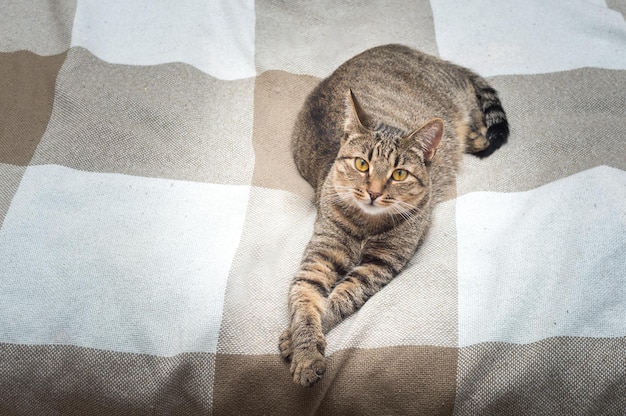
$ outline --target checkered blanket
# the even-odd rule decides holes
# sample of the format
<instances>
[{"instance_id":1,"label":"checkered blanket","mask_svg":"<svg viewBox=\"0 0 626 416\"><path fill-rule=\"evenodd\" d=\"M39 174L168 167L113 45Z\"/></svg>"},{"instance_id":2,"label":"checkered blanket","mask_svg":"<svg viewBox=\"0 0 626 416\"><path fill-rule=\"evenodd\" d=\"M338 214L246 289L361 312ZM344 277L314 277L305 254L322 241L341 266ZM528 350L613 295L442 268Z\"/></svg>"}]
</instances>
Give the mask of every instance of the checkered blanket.
<instances>
[{"instance_id":1,"label":"checkered blanket","mask_svg":"<svg viewBox=\"0 0 626 416\"><path fill-rule=\"evenodd\" d=\"M626 3L618 0L522 1L391 0L371 2L241 0L106 0L4 0L0 5L0 415L342 415L626 415ZM406 44L476 70L498 90L512 127L509 143L486 160L465 155L454 198L436 206L432 230L408 267L359 311L328 333L328 368L323 381L308 390L294 384L277 350L278 337L287 324L287 291L316 219L312 189L298 174L289 152L290 131L298 111L310 90L342 62L367 48L388 43Z\"/></svg>"}]
</instances>

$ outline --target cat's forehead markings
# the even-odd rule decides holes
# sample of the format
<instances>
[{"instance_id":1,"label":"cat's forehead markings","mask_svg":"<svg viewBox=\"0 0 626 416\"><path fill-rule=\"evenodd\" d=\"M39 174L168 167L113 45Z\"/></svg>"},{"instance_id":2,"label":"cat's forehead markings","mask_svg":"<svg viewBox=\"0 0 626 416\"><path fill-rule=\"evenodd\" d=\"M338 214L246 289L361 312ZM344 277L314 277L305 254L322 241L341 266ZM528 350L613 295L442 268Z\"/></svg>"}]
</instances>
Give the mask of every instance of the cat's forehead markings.
<instances>
[{"instance_id":1,"label":"cat's forehead markings","mask_svg":"<svg viewBox=\"0 0 626 416\"><path fill-rule=\"evenodd\" d=\"M390 141L381 141L376 143L373 147L371 153L371 158L375 157L382 159L391 160L397 158L397 154L398 154L395 141Z\"/></svg>"},{"instance_id":2,"label":"cat's forehead markings","mask_svg":"<svg viewBox=\"0 0 626 416\"><path fill-rule=\"evenodd\" d=\"M380 143L382 143L379 141L374 145L373 152L372 152L374 157L375 156L379 158L381 155L381 147Z\"/></svg>"},{"instance_id":3,"label":"cat's forehead markings","mask_svg":"<svg viewBox=\"0 0 626 416\"><path fill-rule=\"evenodd\" d=\"M400 155L396 152L394 156L395 156L394 158L393 167L396 168L398 167L400 160Z\"/></svg>"}]
</instances>

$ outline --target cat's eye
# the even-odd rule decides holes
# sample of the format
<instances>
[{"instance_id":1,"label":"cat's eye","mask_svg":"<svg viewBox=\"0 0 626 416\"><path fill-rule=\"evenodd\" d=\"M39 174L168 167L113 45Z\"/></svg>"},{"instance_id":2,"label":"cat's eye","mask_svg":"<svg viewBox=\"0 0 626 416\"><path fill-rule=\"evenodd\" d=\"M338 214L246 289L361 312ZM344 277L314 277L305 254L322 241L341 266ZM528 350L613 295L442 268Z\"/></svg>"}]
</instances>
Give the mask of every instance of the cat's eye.
<instances>
[{"instance_id":1,"label":"cat's eye","mask_svg":"<svg viewBox=\"0 0 626 416\"><path fill-rule=\"evenodd\" d=\"M397 169L392 172L392 178L397 181L402 181L407 178L408 174L408 173L406 170L402 169Z\"/></svg>"},{"instance_id":2,"label":"cat's eye","mask_svg":"<svg viewBox=\"0 0 626 416\"><path fill-rule=\"evenodd\" d=\"M355 161L355 166L358 171L363 172L367 172L369 168L369 165L367 161L362 158L356 158Z\"/></svg>"}]
</instances>

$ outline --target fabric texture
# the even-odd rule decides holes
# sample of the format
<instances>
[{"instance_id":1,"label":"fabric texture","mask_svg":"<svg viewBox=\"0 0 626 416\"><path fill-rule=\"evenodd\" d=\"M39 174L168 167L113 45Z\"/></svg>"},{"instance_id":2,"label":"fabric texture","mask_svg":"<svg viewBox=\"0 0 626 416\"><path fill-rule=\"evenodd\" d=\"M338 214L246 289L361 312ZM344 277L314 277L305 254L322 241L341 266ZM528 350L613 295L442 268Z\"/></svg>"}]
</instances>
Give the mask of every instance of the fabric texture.
<instances>
[{"instance_id":1,"label":"fabric texture","mask_svg":"<svg viewBox=\"0 0 626 416\"><path fill-rule=\"evenodd\" d=\"M419 0L288 2L264 0L166 2L7 0L0 8L0 415L626 415L626 8L620 1L523 2ZM367 48L399 42L476 70L498 90L512 129L509 142L487 159L464 156L453 198L438 205L425 241L404 271L353 315L328 333L328 368L322 381L308 390L294 384L277 350L278 337L288 323L286 294L316 220L312 189L298 174L289 151L291 128L308 92L341 63Z\"/></svg>"}]
</instances>

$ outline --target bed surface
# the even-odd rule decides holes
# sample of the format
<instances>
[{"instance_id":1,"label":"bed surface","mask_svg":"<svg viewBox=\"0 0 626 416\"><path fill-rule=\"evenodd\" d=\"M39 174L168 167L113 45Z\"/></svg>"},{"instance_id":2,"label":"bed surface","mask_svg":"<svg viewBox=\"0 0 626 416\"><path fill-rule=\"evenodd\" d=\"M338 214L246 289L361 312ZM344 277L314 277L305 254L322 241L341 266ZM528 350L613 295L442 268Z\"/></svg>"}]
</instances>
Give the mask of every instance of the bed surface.
<instances>
[{"instance_id":1,"label":"bed surface","mask_svg":"<svg viewBox=\"0 0 626 416\"><path fill-rule=\"evenodd\" d=\"M616 0L506 3L490 1L404 0L373 2L192 1L7 1L0 4L0 415L342 415L626 415L626 4ZM454 198L438 205L428 237L407 268L358 312L328 333L328 368L323 380L308 390L294 384L276 346L280 334L287 325L287 291L316 218L312 190L298 174L289 153L290 132L297 113L310 90L342 62L369 47L398 42L468 67L485 76L498 91L512 127L509 142L486 160L465 155Z\"/></svg>"}]
</instances>

